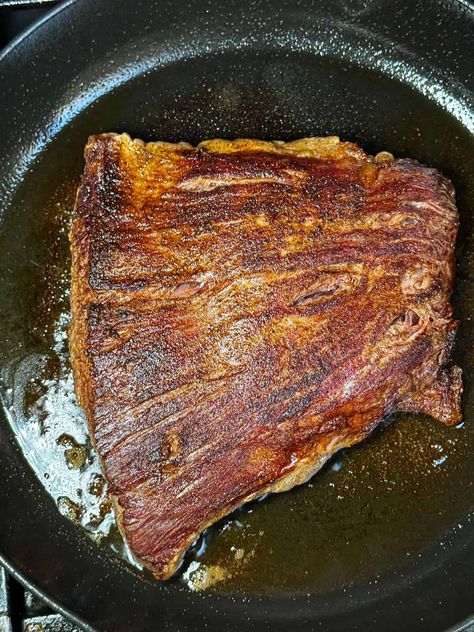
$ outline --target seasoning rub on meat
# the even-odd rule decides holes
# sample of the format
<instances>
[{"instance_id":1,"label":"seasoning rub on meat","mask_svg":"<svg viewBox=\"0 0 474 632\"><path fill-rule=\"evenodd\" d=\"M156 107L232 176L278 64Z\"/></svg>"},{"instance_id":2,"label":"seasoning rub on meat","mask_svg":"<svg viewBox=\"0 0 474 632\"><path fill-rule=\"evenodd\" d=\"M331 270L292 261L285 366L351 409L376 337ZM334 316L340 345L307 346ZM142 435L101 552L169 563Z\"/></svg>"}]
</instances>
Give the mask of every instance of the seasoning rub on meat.
<instances>
[{"instance_id":1,"label":"seasoning rub on meat","mask_svg":"<svg viewBox=\"0 0 474 632\"><path fill-rule=\"evenodd\" d=\"M205 528L243 503L266 493L284 491L307 480L334 452L364 439L384 416L394 411L423 411L449 425L460 421L461 370L448 364L456 329L450 304L458 217L451 183L436 171L411 160L395 160L386 152L371 158L358 147L334 137L305 139L288 143L247 140L203 142L199 145L136 142L127 135L106 134L90 138L85 151L86 164L78 195L71 235L73 260L71 349L77 396L86 414L123 533L134 555L162 580L172 576L187 548Z\"/></svg>"}]
</instances>

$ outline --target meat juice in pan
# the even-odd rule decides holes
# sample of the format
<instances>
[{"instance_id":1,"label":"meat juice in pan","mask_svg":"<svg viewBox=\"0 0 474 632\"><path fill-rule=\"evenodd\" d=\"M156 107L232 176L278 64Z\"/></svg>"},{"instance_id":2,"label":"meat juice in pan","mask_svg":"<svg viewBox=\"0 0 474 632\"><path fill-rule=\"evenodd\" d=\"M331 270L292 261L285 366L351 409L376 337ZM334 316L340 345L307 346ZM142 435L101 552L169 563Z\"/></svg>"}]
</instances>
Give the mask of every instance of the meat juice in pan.
<instances>
[{"instance_id":1,"label":"meat juice in pan","mask_svg":"<svg viewBox=\"0 0 474 632\"><path fill-rule=\"evenodd\" d=\"M264 593L276 591L309 592L344 586L348 576L354 581L377 581L377 575L420 553L429 541L444 539L452 529L462 528L465 523L456 523L460 515L467 514L474 498L468 463L474 446L474 432L468 418L460 427L448 429L426 417L403 414L392 423L388 420L371 438L346 453L340 453L306 485L242 508L207 531L187 556L175 581L186 583L193 590L205 589ZM67 234L78 181L68 181L67 170L52 180L45 161L35 166L17 199L17 212L36 211L35 229L18 235L11 213L6 219L4 237L8 247L0 253L0 264L5 284L20 287L21 303L5 294L4 315L11 315L12 327L3 343L8 360L2 370L4 398L13 428L32 467L61 510L105 546L127 559L127 552L117 532L107 501L98 463L88 441L84 417L75 402L67 351L68 297L70 259ZM464 346L461 365L469 371L472 359L466 349L471 328L469 311L474 304L474 284L470 270L474 262L473 249L463 228L461 216L462 251L453 301L462 325L457 348ZM21 280L8 267L9 256L19 248L26 253ZM42 183L42 195L33 195L31 182ZM82 166L78 158L73 172L79 175ZM451 493L461 485L466 490L463 495ZM22 347L13 343L22 336Z\"/></svg>"}]
</instances>

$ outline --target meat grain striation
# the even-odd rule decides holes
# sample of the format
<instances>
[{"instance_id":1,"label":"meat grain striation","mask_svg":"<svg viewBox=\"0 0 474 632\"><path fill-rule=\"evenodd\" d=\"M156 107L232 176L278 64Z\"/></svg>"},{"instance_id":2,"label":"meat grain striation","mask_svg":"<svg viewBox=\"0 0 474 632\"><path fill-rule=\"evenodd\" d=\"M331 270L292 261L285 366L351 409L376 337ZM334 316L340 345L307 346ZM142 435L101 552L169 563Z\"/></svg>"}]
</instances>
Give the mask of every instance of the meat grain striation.
<instances>
[{"instance_id":1,"label":"meat grain striation","mask_svg":"<svg viewBox=\"0 0 474 632\"><path fill-rule=\"evenodd\" d=\"M211 140L194 147L187 144L144 143L123 135L106 134L89 138L71 234L73 260L71 349L77 395L87 414L90 430L115 504L118 521L134 555L162 580L172 576L187 548L206 527L245 502L268 492L284 491L307 480L334 452L364 439L387 414L397 411L423 411L449 425L460 421L461 371L448 363L457 327L450 304L458 217L452 184L436 171L411 160L395 160L386 151L372 158L355 145L333 137L281 142Z\"/></svg>"}]
</instances>

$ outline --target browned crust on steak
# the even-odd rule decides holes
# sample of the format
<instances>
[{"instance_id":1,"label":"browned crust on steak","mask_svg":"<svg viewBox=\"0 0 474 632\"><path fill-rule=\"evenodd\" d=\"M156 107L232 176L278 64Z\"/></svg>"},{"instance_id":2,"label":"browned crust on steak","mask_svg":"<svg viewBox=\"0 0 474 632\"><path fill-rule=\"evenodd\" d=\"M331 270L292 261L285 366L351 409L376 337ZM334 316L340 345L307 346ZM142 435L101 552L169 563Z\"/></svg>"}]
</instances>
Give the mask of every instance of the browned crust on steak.
<instances>
[{"instance_id":1,"label":"browned crust on steak","mask_svg":"<svg viewBox=\"0 0 474 632\"><path fill-rule=\"evenodd\" d=\"M70 344L77 396L87 415L89 426L116 508L118 522L134 555L162 580L172 576L184 552L202 530L243 503L268 492L283 491L308 479L337 450L362 440L386 414L398 410L427 412L447 424L460 422L461 373L457 367L446 367L456 330L449 301L454 275L454 248L458 219L451 183L434 170L408 160L393 160L390 154L367 156L360 148L335 137L304 139L288 143L247 140L211 140L199 145L133 142L127 134L90 137L71 233L72 279Z\"/></svg>"}]
</instances>

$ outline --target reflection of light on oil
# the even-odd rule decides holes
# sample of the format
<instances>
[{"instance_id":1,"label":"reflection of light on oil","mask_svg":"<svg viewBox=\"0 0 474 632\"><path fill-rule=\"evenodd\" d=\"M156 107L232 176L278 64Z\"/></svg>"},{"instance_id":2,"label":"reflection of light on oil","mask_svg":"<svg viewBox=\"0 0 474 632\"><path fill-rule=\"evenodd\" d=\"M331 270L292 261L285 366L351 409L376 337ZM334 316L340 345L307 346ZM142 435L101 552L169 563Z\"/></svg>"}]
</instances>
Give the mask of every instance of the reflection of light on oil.
<instances>
[{"instance_id":1,"label":"reflection of light on oil","mask_svg":"<svg viewBox=\"0 0 474 632\"><path fill-rule=\"evenodd\" d=\"M434 459L432 462L433 466L437 467L438 466L442 465L447 459L448 458L447 455L443 455L443 456L437 459Z\"/></svg>"},{"instance_id":2,"label":"reflection of light on oil","mask_svg":"<svg viewBox=\"0 0 474 632\"><path fill-rule=\"evenodd\" d=\"M205 533L204 533L202 537L199 545L196 550L194 554L197 558L201 557L205 552L207 548L207 539Z\"/></svg>"},{"instance_id":3,"label":"reflection of light on oil","mask_svg":"<svg viewBox=\"0 0 474 632\"><path fill-rule=\"evenodd\" d=\"M447 459L448 458L447 454L444 453L444 449L442 445L438 443L434 443L436 444L431 444L431 448L435 451L436 455L432 460L432 463L431 461L433 467L438 467L444 463Z\"/></svg>"},{"instance_id":4,"label":"reflection of light on oil","mask_svg":"<svg viewBox=\"0 0 474 632\"><path fill-rule=\"evenodd\" d=\"M7 369L2 377L7 387L4 391L4 405L6 414L23 454L47 491L56 502L59 512L73 522L80 525L95 539L107 539L112 549L131 563L135 563L127 547L118 534L114 516L108 496L106 483L102 475L98 458L90 443L85 417L76 400L68 352L68 339L69 313L63 313L57 320L54 331L52 350L49 354L32 353Z\"/></svg>"}]
</instances>

